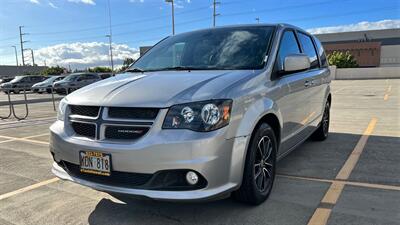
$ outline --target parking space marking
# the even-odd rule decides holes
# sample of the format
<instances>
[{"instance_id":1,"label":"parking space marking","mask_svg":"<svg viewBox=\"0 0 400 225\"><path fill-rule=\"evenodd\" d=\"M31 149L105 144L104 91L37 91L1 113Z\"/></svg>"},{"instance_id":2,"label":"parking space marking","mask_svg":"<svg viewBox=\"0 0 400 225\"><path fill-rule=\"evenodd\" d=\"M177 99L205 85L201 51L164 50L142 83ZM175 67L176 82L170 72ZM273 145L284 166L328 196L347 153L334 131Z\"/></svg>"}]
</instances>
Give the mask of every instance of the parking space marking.
<instances>
[{"instance_id":1,"label":"parking space marking","mask_svg":"<svg viewBox=\"0 0 400 225\"><path fill-rule=\"evenodd\" d=\"M364 132L353 151L339 172L336 177L336 179L345 180L349 177L351 172L354 168L364 148L369 137L372 133L374 129L377 122L377 118L372 118L367 128Z\"/></svg>"},{"instance_id":2,"label":"parking space marking","mask_svg":"<svg viewBox=\"0 0 400 225\"><path fill-rule=\"evenodd\" d=\"M40 141L36 140L28 139L31 138L47 135L48 133L44 134L36 135L20 138L7 136L0 135L0 138L8 139L9 140L1 141L0 143L3 143L15 141L19 141L35 143L45 145L49 145L49 142Z\"/></svg>"},{"instance_id":3,"label":"parking space marking","mask_svg":"<svg viewBox=\"0 0 400 225\"><path fill-rule=\"evenodd\" d=\"M326 208L318 207L310 219L307 225L326 225L330 214L333 207L336 203L340 196L345 185L344 180L347 180L358 161L360 156L363 151L369 137L372 133L374 129L377 122L377 118L372 118L363 134L354 149L337 175L335 180L332 182L330 187L326 193L321 201L322 204L329 204L332 208ZM336 181L340 179L342 181Z\"/></svg>"},{"instance_id":4,"label":"parking space marking","mask_svg":"<svg viewBox=\"0 0 400 225\"><path fill-rule=\"evenodd\" d=\"M0 195L0 200L4 200L5 199L22 193L38 188L42 186L47 185L51 183L53 183L61 179L57 178L51 178L53 179L46 180L29 186L4 194Z\"/></svg>"},{"instance_id":5,"label":"parking space marking","mask_svg":"<svg viewBox=\"0 0 400 225\"><path fill-rule=\"evenodd\" d=\"M295 176L289 175L285 175L277 174L278 177L282 177L292 179L298 179L302 180L319 182L330 183L335 183L333 182L340 184L353 186L370 188L386 190L400 191L400 186L388 185L370 183L358 182L348 181L338 180L324 179L308 177Z\"/></svg>"},{"instance_id":6,"label":"parking space marking","mask_svg":"<svg viewBox=\"0 0 400 225\"><path fill-rule=\"evenodd\" d=\"M391 91L392 87L393 86L389 85L385 93L384 97L384 101L387 101L389 99L389 95Z\"/></svg>"},{"instance_id":7,"label":"parking space marking","mask_svg":"<svg viewBox=\"0 0 400 225\"><path fill-rule=\"evenodd\" d=\"M308 223L308 225L315 225L326 224L328 220L331 213L331 209L321 208L317 208L313 216Z\"/></svg>"}]
</instances>

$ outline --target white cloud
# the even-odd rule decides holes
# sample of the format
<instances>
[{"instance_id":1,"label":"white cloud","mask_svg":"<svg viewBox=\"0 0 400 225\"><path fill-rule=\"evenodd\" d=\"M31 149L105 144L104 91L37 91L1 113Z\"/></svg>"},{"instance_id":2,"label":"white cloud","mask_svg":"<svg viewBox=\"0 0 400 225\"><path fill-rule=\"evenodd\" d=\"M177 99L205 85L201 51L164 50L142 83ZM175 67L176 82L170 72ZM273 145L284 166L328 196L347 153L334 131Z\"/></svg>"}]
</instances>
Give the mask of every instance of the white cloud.
<instances>
[{"instance_id":1,"label":"white cloud","mask_svg":"<svg viewBox=\"0 0 400 225\"><path fill-rule=\"evenodd\" d=\"M94 0L67 0L70 2L78 3L82 3L86 4L95 5L96 4Z\"/></svg>"},{"instance_id":2,"label":"white cloud","mask_svg":"<svg viewBox=\"0 0 400 225\"><path fill-rule=\"evenodd\" d=\"M59 8L56 6L51 2L48 3L50 7L57 9Z\"/></svg>"},{"instance_id":3,"label":"white cloud","mask_svg":"<svg viewBox=\"0 0 400 225\"><path fill-rule=\"evenodd\" d=\"M42 48L35 51L35 58L40 62L46 61L47 65L53 66L58 65L66 67L70 65L72 69L78 68L79 69L83 69L96 66L110 66L109 51L109 47L108 43L102 42L75 42L77 43L59 44ZM123 44L113 44L113 57L114 63L117 67L122 65L124 59L129 57L136 59L139 57L139 53L137 49L131 48L127 45Z\"/></svg>"},{"instance_id":4,"label":"white cloud","mask_svg":"<svg viewBox=\"0 0 400 225\"><path fill-rule=\"evenodd\" d=\"M41 3L37 0L29 0L29 2L36 4L40 4Z\"/></svg>"},{"instance_id":5,"label":"white cloud","mask_svg":"<svg viewBox=\"0 0 400 225\"><path fill-rule=\"evenodd\" d=\"M353 24L343 25L338 26L324 27L308 29L307 31L314 34L328 33L343 32L355 31L366 30L374 30L385 29L396 28L400 28L400 20L380 20L382 21L371 22L365 21Z\"/></svg>"}]
</instances>

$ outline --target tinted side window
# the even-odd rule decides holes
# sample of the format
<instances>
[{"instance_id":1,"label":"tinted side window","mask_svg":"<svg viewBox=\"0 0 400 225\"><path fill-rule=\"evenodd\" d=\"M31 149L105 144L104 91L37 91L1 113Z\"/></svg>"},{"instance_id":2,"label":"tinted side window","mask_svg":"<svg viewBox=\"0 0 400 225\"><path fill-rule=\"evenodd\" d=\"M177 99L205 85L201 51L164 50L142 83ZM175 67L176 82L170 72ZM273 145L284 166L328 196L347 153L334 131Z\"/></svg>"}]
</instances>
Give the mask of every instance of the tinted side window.
<instances>
[{"instance_id":1,"label":"tinted side window","mask_svg":"<svg viewBox=\"0 0 400 225\"><path fill-rule=\"evenodd\" d=\"M300 53L299 45L298 44L295 35L293 31L286 31L283 35L278 52L278 58L277 56L278 63L278 67L281 71L283 69L284 61L284 60L287 55Z\"/></svg>"},{"instance_id":2,"label":"tinted side window","mask_svg":"<svg viewBox=\"0 0 400 225\"><path fill-rule=\"evenodd\" d=\"M310 67L311 69L318 68L319 64L317 54L311 38L311 37L305 34L299 32L298 34L299 40L303 48L304 52L304 53L308 55L310 60Z\"/></svg>"},{"instance_id":3,"label":"tinted side window","mask_svg":"<svg viewBox=\"0 0 400 225\"><path fill-rule=\"evenodd\" d=\"M88 79L97 79L97 76L92 74L88 74L90 75L87 75Z\"/></svg>"},{"instance_id":4,"label":"tinted side window","mask_svg":"<svg viewBox=\"0 0 400 225\"><path fill-rule=\"evenodd\" d=\"M316 38L314 38L318 52L321 62L321 67L328 67L328 64L326 56L322 45L318 39Z\"/></svg>"}]
</instances>

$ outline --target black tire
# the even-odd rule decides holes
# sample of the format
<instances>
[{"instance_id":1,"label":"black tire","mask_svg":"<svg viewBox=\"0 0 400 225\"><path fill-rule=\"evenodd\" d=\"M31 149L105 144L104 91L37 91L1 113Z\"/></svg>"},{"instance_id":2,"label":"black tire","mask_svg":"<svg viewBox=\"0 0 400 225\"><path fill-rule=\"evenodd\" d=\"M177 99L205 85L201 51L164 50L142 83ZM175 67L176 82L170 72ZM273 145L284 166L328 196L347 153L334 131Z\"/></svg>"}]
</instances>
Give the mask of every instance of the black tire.
<instances>
[{"instance_id":1,"label":"black tire","mask_svg":"<svg viewBox=\"0 0 400 225\"><path fill-rule=\"evenodd\" d=\"M311 137L312 140L319 141L323 141L328 138L329 132L330 114L330 103L328 100L325 105L324 112L322 120L319 125L317 129L318 130L315 130Z\"/></svg>"},{"instance_id":2,"label":"black tire","mask_svg":"<svg viewBox=\"0 0 400 225\"><path fill-rule=\"evenodd\" d=\"M20 90L13 90L14 95L15 94L19 94L20 92Z\"/></svg>"},{"instance_id":3,"label":"black tire","mask_svg":"<svg viewBox=\"0 0 400 225\"><path fill-rule=\"evenodd\" d=\"M48 94L52 93L52 90L50 89L46 89L46 91Z\"/></svg>"},{"instance_id":4,"label":"black tire","mask_svg":"<svg viewBox=\"0 0 400 225\"><path fill-rule=\"evenodd\" d=\"M247 152L241 187L237 191L233 192L233 198L241 202L254 205L258 205L265 201L269 196L271 192L275 178L276 164L277 142L273 129L267 124L263 122L257 129L253 135Z\"/></svg>"}]
</instances>

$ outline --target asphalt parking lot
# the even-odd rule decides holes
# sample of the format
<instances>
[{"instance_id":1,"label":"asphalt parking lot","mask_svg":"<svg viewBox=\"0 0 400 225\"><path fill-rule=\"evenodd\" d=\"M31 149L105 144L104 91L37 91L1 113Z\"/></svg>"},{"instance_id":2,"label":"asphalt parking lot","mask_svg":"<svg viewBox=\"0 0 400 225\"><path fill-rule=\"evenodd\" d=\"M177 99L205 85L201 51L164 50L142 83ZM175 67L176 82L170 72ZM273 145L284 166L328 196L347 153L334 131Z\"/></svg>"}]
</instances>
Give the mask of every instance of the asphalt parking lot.
<instances>
[{"instance_id":1,"label":"asphalt parking lot","mask_svg":"<svg viewBox=\"0 0 400 225\"><path fill-rule=\"evenodd\" d=\"M257 207L244 205L228 199L204 203L176 203L136 200L123 203L106 194L55 178L50 171L52 161L48 148L48 127L55 119L55 113L51 102L30 104L30 116L24 121L0 120L0 225L23 224L57 225L70 224L164 224L275 224L280 225L333 224L375 225L400 224L400 80L370 80L332 81L332 100L330 136L325 142L316 142L308 141L279 162L277 179L272 193L268 201ZM0 115L6 114L8 109L0 105ZM19 105L15 108L19 113L23 113L23 106ZM5 94L0 94L0 102L7 98Z\"/></svg>"}]
</instances>

